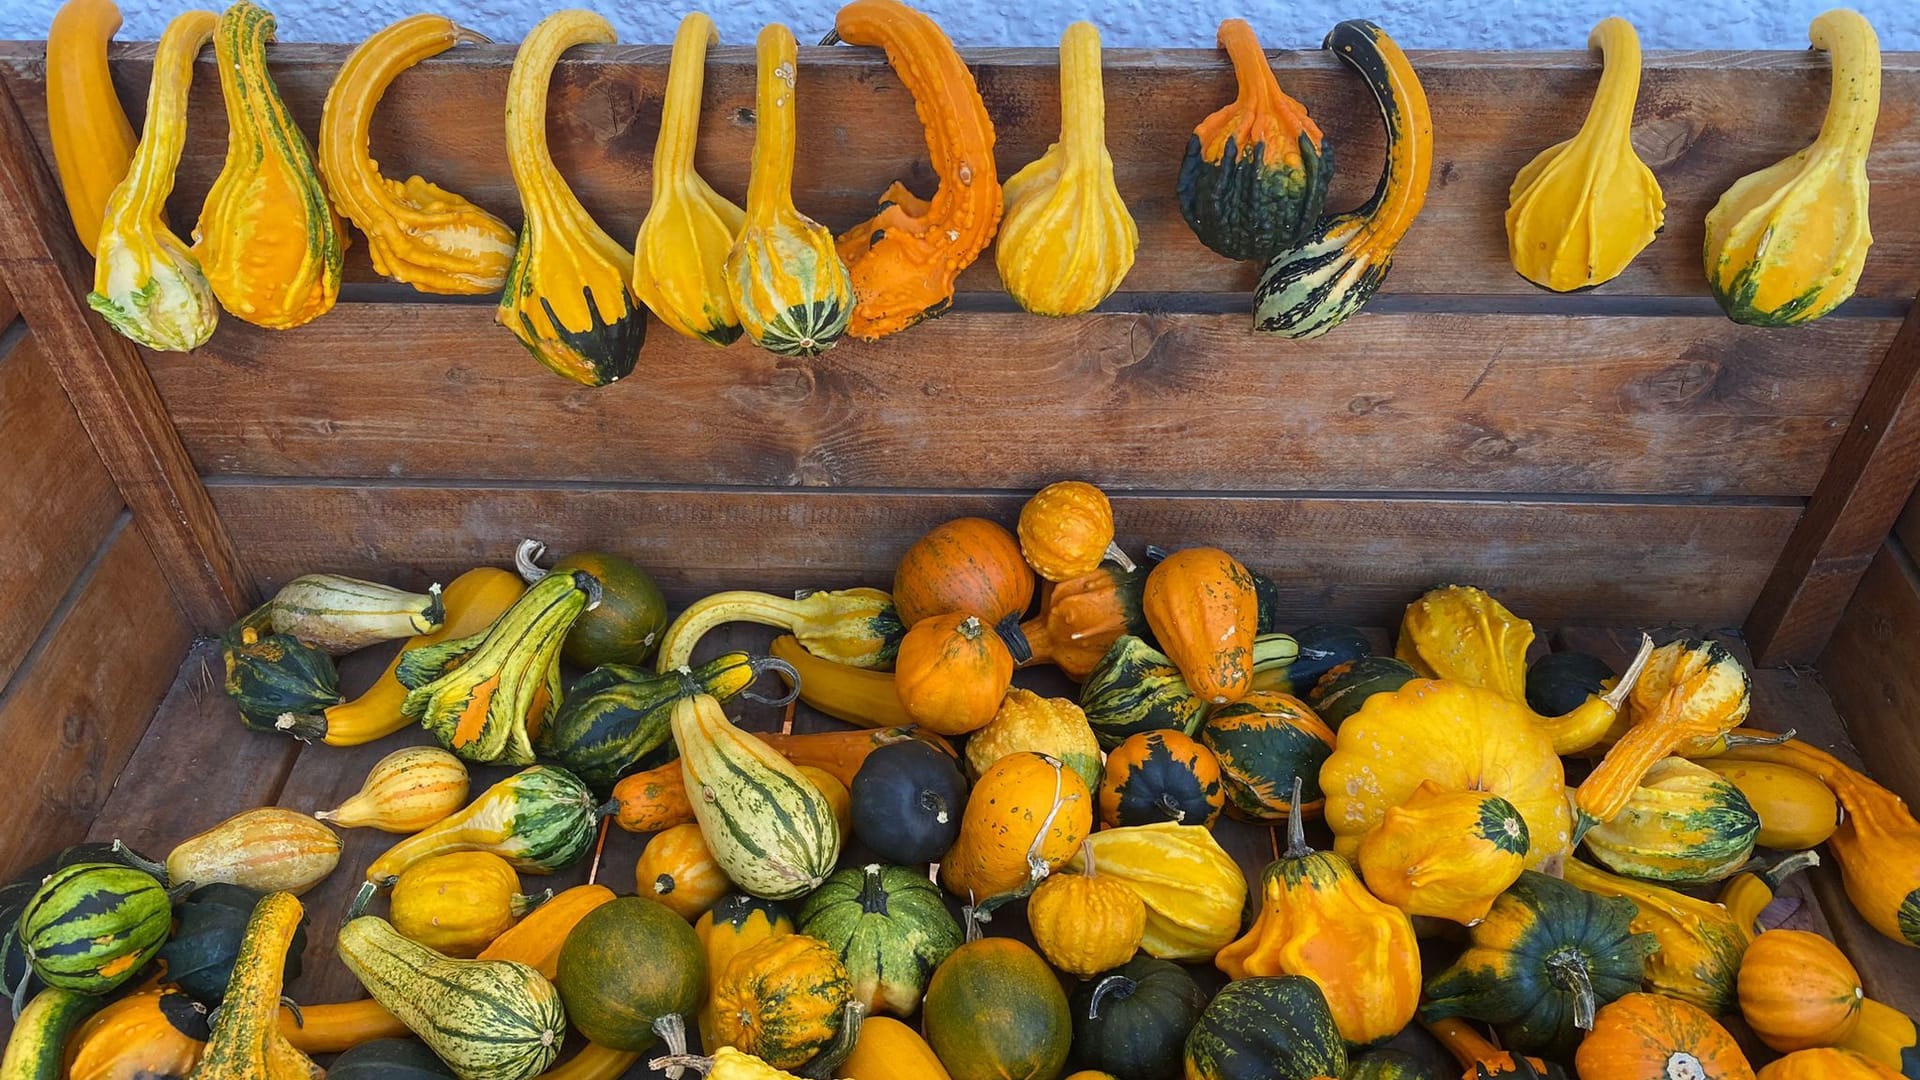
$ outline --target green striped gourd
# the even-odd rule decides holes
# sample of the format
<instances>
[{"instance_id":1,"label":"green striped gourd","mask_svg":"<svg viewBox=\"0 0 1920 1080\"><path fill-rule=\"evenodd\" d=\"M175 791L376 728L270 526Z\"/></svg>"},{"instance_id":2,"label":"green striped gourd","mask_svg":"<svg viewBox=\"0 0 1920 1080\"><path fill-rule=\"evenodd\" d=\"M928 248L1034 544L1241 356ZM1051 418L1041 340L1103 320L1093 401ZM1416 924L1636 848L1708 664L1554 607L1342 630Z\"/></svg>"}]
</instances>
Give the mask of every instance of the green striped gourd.
<instances>
[{"instance_id":1,"label":"green striped gourd","mask_svg":"<svg viewBox=\"0 0 1920 1080\"><path fill-rule=\"evenodd\" d=\"M434 583L426 593L413 593L377 583L331 574L308 574L294 579L282 587L269 604L274 632L292 635L337 656L383 642L430 633L439 629L446 620L441 587Z\"/></svg>"},{"instance_id":2,"label":"green striped gourd","mask_svg":"<svg viewBox=\"0 0 1920 1080\"><path fill-rule=\"evenodd\" d=\"M799 897L819 887L833 871L842 841L831 804L815 785L765 742L731 724L712 695L699 694L676 701L670 714L673 737L681 755L682 775L697 819L716 863L744 891L770 900Z\"/></svg>"},{"instance_id":3,"label":"green striped gourd","mask_svg":"<svg viewBox=\"0 0 1920 1080\"><path fill-rule=\"evenodd\" d=\"M88 1017L105 1003L105 997L48 987L36 993L17 1017L0 1059L0 1080L62 1080L65 1076L65 1047L68 1037Z\"/></svg>"},{"instance_id":4,"label":"green striped gourd","mask_svg":"<svg viewBox=\"0 0 1920 1080\"><path fill-rule=\"evenodd\" d=\"M540 756L560 763L597 790L607 789L626 771L670 738L670 708L676 701L696 693L707 693L724 702L747 690L765 664L742 652L729 652L694 669L656 674L649 670L621 665L599 666L576 683L535 744Z\"/></svg>"},{"instance_id":5,"label":"green striped gourd","mask_svg":"<svg viewBox=\"0 0 1920 1080\"><path fill-rule=\"evenodd\" d=\"M459 1076L471 1080L527 1080L544 1072L558 1056L566 1031L566 1017L558 991L533 967L512 960L452 960L401 936L386 920L364 915L347 922L338 933L337 946L340 957L373 998L411 1029Z\"/></svg>"},{"instance_id":6,"label":"green striped gourd","mask_svg":"<svg viewBox=\"0 0 1920 1080\"><path fill-rule=\"evenodd\" d=\"M1627 877L1685 885L1722 881L1748 862L1760 829L1760 818L1737 786L1711 770L1678 756L1659 760L1633 790L1624 809L1612 819L1595 826L1583 837L1587 850L1606 867Z\"/></svg>"},{"instance_id":7,"label":"green striped gourd","mask_svg":"<svg viewBox=\"0 0 1920 1080\"><path fill-rule=\"evenodd\" d=\"M840 870L808 898L799 915L799 932L819 939L837 951L848 970L854 998L869 1011L907 1017L917 1012L934 969L964 942L961 928L947 909L943 895L921 868L875 865Z\"/></svg>"},{"instance_id":8,"label":"green striped gourd","mask_svg":"<svg viewBox=\"0 0 1920 1080\"><path fill-rule=\"evenodd\" d=\"M155 955L168 936L172 920L171 900L165 886L151 873L114 863L81 863L57 870L44 881L20 915L19 936L31 969L50 987L90 994L105 993L125 983Z\"/></svg>"},{"instance_id":9,"label":"green striped gourd","mask_svg":"<svg viewBox=\"0 0 1920 1080\"><path fill-rule=\"evenodd\" d=\"M1185 1075L1192 1080L1231 1080L1256 1076L1272 1080L1309 1080L1347 1076L1348 1054L1323 993L1312 979L1297 974L1243 979L1231 982L1208 1005L1188 1037L1185 1049Z\"/></svg>"}]
</instances>

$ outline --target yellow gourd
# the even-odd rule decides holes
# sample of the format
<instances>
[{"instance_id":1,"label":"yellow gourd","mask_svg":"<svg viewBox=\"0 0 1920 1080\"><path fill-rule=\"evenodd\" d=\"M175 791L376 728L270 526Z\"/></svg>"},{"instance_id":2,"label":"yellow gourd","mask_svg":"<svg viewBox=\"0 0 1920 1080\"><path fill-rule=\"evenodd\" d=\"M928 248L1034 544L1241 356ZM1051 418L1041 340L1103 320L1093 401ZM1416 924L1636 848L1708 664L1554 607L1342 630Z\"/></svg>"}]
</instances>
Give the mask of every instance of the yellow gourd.
<instances>
[{"instance_id":1,"label":"yellow gourd","mask_svg":"<svg viewBox=\"0 0 1920 1080\"><path fill-rule=\"evenodd\" d=\"M111 0L67 0L55 14L48 31L46 50L46 94L49 132L55 164L76 234L86 250L94 251L109 197L128 172L135 150L135 133L113 89L106 46L122 24L121 12Z\"/></svg>"},{"instance_id":2,"label":"yellow gourd","mask_svg":"<svg viewBox=\"0 0 1920 1080\"><path fill-rule=\"evenodd\" d=\"M280 1029L278 1012L287 950L304 917L301 903L288 892L274 892L264 897L254 909L233 965L233 973L223 1003L212 1023L210 1037L200 1061L188 1080L321 1080L326 1072L293 1046Z\"/></svg>"},{"instance_id":3,"label":"yellow gourd","mask_svg":"<svg viewBox=\"0 0 1920 1080\"><path fill-rule=\"evenodd\" d=\"M395 77L421 61L458 45L488 40L439 15L417 14L390 24L357 47L342 65L326 97L318 142L321 168L335 209L365 234L375 271L427 293L460 294L492 293L502 287L514 251L515 233L503 222L466 199L415 175L402 182L385 178L369 155L371 122L375 107Z\"/></svg>"},{"instance_id":4,"label":"yellow gourd","mask_svg":"<svg viewBox=\"0 0 1920 1080\"><path fill-rule=\"evenodd\" d=\"M272 329L294 328L330 310L337 298L347 237L344 224L332 210L307 139L283 102L267 69L266 50L275 33L275 16L250 0L236 0L221 16L215 40L228 126L226 163L211 186L194 234L195 248L215 296L227 311L250 323Z\"/></svg>"},{"instance_id":5,"label":"yellow gourd","mask_svg":"<svg viewBox=\"0 0 1920 1080\"><path fill-rule=\"evenodd\" d=\"M1158 959L1192 962L1208 961L1239 934L1248 885L1240 869L1205 826L1164 822L1147 825L1104 829L1088 838L1088 848L1098 860L1102 877L1126 883L1146 905L1146 924L1140 948ZM1085 868L1084 856L1078 854L1066 864L1071 872Z\"/></svg>"},{"instance_id":6,"label":"yellow gourd","mask_svg":"<svg viewBox=\"0 0 1920 1080\"><path fill-rule=\"evenodd\" d=\"M1015 173L1004 186L1005 209L996 249L996 264L1007 290L1024 309L1037 314L1057 316L1076 315L1092 309L1117 289L1133 264L1139 240L1137 227L1115 185L1112 160L1106 147L1100 37L1093 23L1077 22L1067 28L1060 42L1061 135L1045 154Z\"/></svg>"},{"instance_id":7,"label":"yellow gourd","mask_svg":"<svg viewBox=\"0 0 1920 1080\"><path fill-rule=\"evenodd\" d=\"M518 876L504 859L484 851L464 851L435 856L414 864L401 873L391 894L391 922L401 935L453 958L474 958L525 916L552 896L551 888L534 897L518 893Z\"/></svg>"},{"instance_id":8,"label":"yellow gourd","mask_svg":"<svg viewBox=\"0 0 1920 1080\"><path fill-rule=\"evenodd\" d=\"M1665 203L1658 181L1632 147L1631 129L1641 74L1641 50L1635 27L1619 17L1608 17L1595 26L1587 45L1602 52L1603 71L1590 111L1576 136L1540 152L1513 180L1506 220L1510 257L1516 272L1533 283L1560 293L1598 285L1617 277L1663 228Z\"/></svg>"},{"instance_id":9,"label":"yellow gourd","mask_svg":"<svg viewBox=\"0 0 1920 1080\"><path fill-rule=\"evenodd\" d=\"M784 355L815 355L832 347L846 330L854 305L851 278L828 229L797 211L792 201L791 186L797 137L796 118L797 45L789 28L771 23L760 32L756 48L758 69L753 156L744 222L725 262L728 295L747 336L763 348Z\"/></svg>"},{"instance_id":10,"label":"yellow gourd","mask_svg":"<svg viewBox=\"0 0 1920 1080\"><path fill-rule=\"evenodd\" d=\"M1709 285L1727 316L1739 323L1768 326L1793 325L1821 317L1852 295L1872 241L1868 217L1869 186L1866 165L1879 109L1881 68L1877 35L1858 12L1836 8L1815 18L1808 33L1813 46L1831 54L1832 82L1827 112L1819 135L1810 146L1769 167L1741 178L1729 187L1706 217L1705 261Z\"/></svg>"},{"instance_id":11,"label":"yellow gourd","mask_svg":"<svg viewBox=\"0 0 1920 1080\"><path fill-rule=\"evenodd\" d=\"M652 200L636 238L632 290L661 322L678 333L724 346L738 338L742 328L727 289L726 258L746 218L743 210L713 190L694 168L706 50L719 40L710 17L698 12L685 16L676 33L652 165Z\"/></svg>"},{"instance_id":12,"label":"yellow gourd","mask_svg":"<svg viewBox=\"0 0 1920 1080\"><path fill-rule=\"evenodd\" d=\"M1125 882L1100 876L1091 845L1083 845L1081 873L1051 875L1036 888L1028 903L1027 916L1037 947L1056 969L1083 978L1123 965L1138 949L1145 931L1146 909L1140 897Z\"/></svg>"},{"instance_id":13,"label":"yellow gourd","mask_svg":"<svg viewBox=\"0 0 1920 1080\"><path fill-rule=\"evenodd\" d=\"M1371 893L1409 914L1444 918L1469 926L1485 918L1494 901L1521 873L1530 842L1525 820L1506 798L1482 791L1445 791L1425 781L1403 805L1389 808L1379 826L1361 838L1355 861Z\"/></svg>"},{"instance_id":14,"label":"yellow gourd","mask_svg":"<svg viewBox=\"0 0 1920 1080\"><path fill-rule=\"evenodd\" d=\"M628 286L635 259L594 221L554 166L547 140L547 94L552 71L563 52L579 44L614 44L616 32L603 16L577 9L549 14L526 36L516 54L507 92L506 151L525 217L496 315L496 321L510 330L540 362L557 374L589 387L605 386L632 372L645 336L645 313Z\"/></svg>"},{"instance_id":15,"label":"yellow gourd","mask_svg":"<svg viewBox=\"0 0 1920 1080\"><path fill-rule=\"evenodd\" d=\"M649 1060L648 1067L652 1069L673 1069L690 1068L703 1075L708 1080L801 1080L793 1074L773 1067L760 1058L723 1045L711 1058L692 1055L671 1055Z\"/></svg>"},{"instance_id":16,"label":"yellow gourd","mask_svg":"<svg viewBox=\"0 0 1920 1080\"><path fill-rule=\"evenodd\" d=\"M113 189L94 228L98 237L93 291L86 297L90 306L123 335L154 350L184 352L204 344L216 329L220 308L198 258L168 225L165 209L184 144L189 89L196 55L213 36L220 17L205 11L188 11L171 20L155 50L144 132L124 180Z\"/></svg>"},{"instance_id":17,"label":"yellow gourd","mask_svg":"<svg viewBox=\"0 0 1920 1080\"><path fill-rule=\"evenodd\" d=\"M1760 829L1755 841L1757 846L1786 851L1799 851L1815 847L1831 837L1843 819L1839 804L1832 792L1816 776L1791 766L1710 758L1699 763L1736 785L1760 818Z\"/></svg>"},{"instance_id":18,"label":"yellow gourd","mask_svg":"<svg viewBox=\"0 0 1920 1080\"><path fill-rule=\"evenodd\" d=\"M314 818L347 828L368 827L395 834L413 834L436 824L465 805L470 785L467 769L457 757L439 747L415 746L398 749L377 762L368 774L360 790L333 810L317 812Z\"/></svg>"}]
</instances>

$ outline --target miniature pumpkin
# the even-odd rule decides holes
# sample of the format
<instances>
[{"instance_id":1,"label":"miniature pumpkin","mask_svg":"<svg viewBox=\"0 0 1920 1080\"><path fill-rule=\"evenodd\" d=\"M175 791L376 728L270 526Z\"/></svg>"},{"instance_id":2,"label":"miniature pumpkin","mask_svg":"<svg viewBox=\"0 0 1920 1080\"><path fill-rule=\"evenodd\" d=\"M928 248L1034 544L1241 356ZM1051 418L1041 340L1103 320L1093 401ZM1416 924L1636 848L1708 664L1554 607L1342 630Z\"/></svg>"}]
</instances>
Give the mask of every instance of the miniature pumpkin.
<instances>
[{"instance_id":1,"label":"miniature pumpkin","mask_svg":"<svg viewBox=\"0 0 1920 1080\"><path fill-rule=\"evenodd\" d=\"M927 877L925 869L871 864L839 871L809 897L799 915L799 932L819 939L835 949L848 969L854 999L866 1012L910 1016L918 1010L932 972L963 942L962 928L948 912L939 889Z\"/></svg>"},{"instance_id":2,"label":"miniature pumpkin","mask_svg":"<svg viewBox=\"0 0 1920 1080\"><path fill-rule=\"evenodd\" d=\"M950 755L923 743L910 740L879 748L866 757L851 785L852 825L855 836L883 859L903 865L922 865L939 861L958 839L966 803L967 783Z\"/></svg>"},{"instance_id":3,"label":"miniature pumpkin","mask_svg":"<svg viewBox=\"0 0 1920 1080\"><path fill-rule=\"evenodd\" d=\"M1581 1080L1671 1080L1675 1077L1689 1077L1698 1080L1753 1080L1753 1070L1730 1034L1707 1013L1686 1002L1656 994L1629 993L1597 1011L1591 1032L1581 1041L1574 1060Z\"/></svg>"},{"instance_id":4,"label":"miniature pumpkin","mask_svg":"<svg viewBox=\"0 0 1920 1080\"><path fill-rule=\"evenodd\" d=\"M1021 554L1018 541L1002 525L980 518L959 518L935 527L913 543L897 565L892 593L900 618L908 627L933 616L958 612L976 615L993 627L1024 614L1034 594L1034 575Z\"/></svg>"},{"instance_id":5,"label":"miniature pumpkin","mask_svg":"<svg viewBox=\"0 0 1920 1080\"><path fill-rule=\"evenodd\" d=\"M939 185L931 199L919 199L896 180L880 197L880 212L838 236L837 247L849 270L857 300L848 329L855 338L872 341L943 313L952 303L955 279L990 243L1004 210L993 153L995 131L970 71L936 24L923 14L895 0L851 0L837 14L832 40L884 48L893 68L913 98Z\"/></svg>"},{"instance_id":6,"label":"miniature pumpkin","mask_svg":"<svg viewBox=\"0 0 1920 1080\"><path fill-rule=\"evenodd\" d=\"M1583 839L1588 851L1611 870L1631 877L1686 885L1720 881L1748 862L1759 830L1759 818L1737 787L1710 770L1682 758L1671 757L1654 764L1617 818L1594 827Z\"/></svg>"},{"instance_id":7,"label":"miniature pumpkin","mask_svg":"<svg viewBox=\"0 0 1920 1080\"><path fill-rule=\"evenodd\" d=\"M1029 889L1076 853L1093 828L1092 796L1078 776L1056 759L1037 753L1019 752L1000 759L976 783L968 799L958 840L940 864L940 883L956 895L977 902Z\"/></svg>"},{"instance_id":8,"label":"miniature pumpkin","mask_svg":"<svg viewBox=\"0 0 1920 1080\"><path fill-rule=\"evenodd\" d=\"M210 1034L207 1008L182 992L163 987L131 994L109 1004L84 1022L68 1041L64 1076L68 1080L131 1080L188 1076L199 1062Z\"/></svg>"},{"instance_id":9,"label":"miniature pumpkin","mask_svg":"<svg viewBox=\"0 0 1920 1080\"><path fill-rule=\"evenodd\" d=\"M927 1040L954 1080L1045 1080L1063 1073L1070 1049L1072 1030L1067 1000L1057 976L1030 947L1009 938L977 938L977 927L970 927L969 939L937 968L929 984L921 1017Z\"/></svg>"},{"instance_id":10,"label":"miniature pumpkin","mask_svg":"<svg viewBox=\"0 0 1920 1080\"><path fill-rule=\"evenodd\" d=\"M1051 663L1075 682L1085 682L1122 635L1144 635L1150 632L1140 607L1147 571L1139 568L1128 570L1113 562L1104 562L1089 574L1055 583L1042 591L1039 615L1020 626L1033 655L1030 663Z\"/></svg>"},{"instance_id":11,"label":"miniature pumpkin","mask_svg":"<svg viewBox=\"0 0 1920 1080\"><path fill-rule=\"evenodd\" d=\"M1022 508L1016 529L1023 557L1042 578L1058 584L1093 573L1108 559L1131 571L1135 565L1114 542L1114 522L1111 504L1105 493L1092 484L1076 481L1059 481L1039 490Z\"/></svg>"},{"instance_id":12,"label":"miniature pumpkin","mask_svg":"<svg viewBox=\"0 0 1920 1080\"><path fill-rule=\"evenodd\" d=\"M655 834L643 850L636 865L636 894L654 899L689 921L695 921L728 893L733 884L714 860L698 823L688 823L675 826Z\"/></svg>"},{"instance_id":13,"label":"miniature pumpkin","mask_svg":"<svg viewBox=\"0 0 1920 1080\"><path fill-rule=\"evenodd\" d=\"M1496 897L1519 878L1530 843L1526 822L1512 804L1498 795L1477 791L1445 791L1425 781L1404 805L1389 808L1380 824L1361 839L1356 855L1356 863L1371 893L1411 915L1441 917L1469 926L1485 918Z\"/></svg>"},{"instance_id":14,"label":"miniature pumpkin","mask_svg":"<svg viewBox=\"0 0 1920 1080\"><path fill-rule=\"evenodd\" d=\"M1218 760L1229 800L1228 811L1235 816L1254 821L1284 821L1295 811L1315 818L1325 802L1318 780L1320 771L1335 747L1336 736L1304 703L1288 695L1272 691L1252 691L1235 703L1209 711L1200 739ZM1290 797L1295 780L1304 784L1304 802L1295 803Z\"/></svg>"},{"instance_id":15,"label":"miniature pumpkin","mask_svg":"<svg viewBox=\"0 0 1920 1080\"><path fill-rule=\"evenodd\" d=\"M1160 645L1179 670L1188 685L1203 700L1215 706L1236 702L1251 689L1254 638L1258 635L1258 603L1251 575L1235 558L1216 548L1192 548L1172 553L1157 564L1149 574L1143 595L1143 612Z\"/></svg>"},{"instance_id":16,"label":"miniature pumpkin","mask_svg":"<svg viewBox=\"0 0 1920 1080\"><path fill-rule=\"evenodd\" d=\"M904 711L917 725L943 735L961 735L984 727L993 720L1010 686L1015 664L1013 657L998 635L975 615L951 613L919 621L904 636L896 662L895 687Z\"/></svg>"},{"instance_id":17,"label":"miniature pumpkin","mask_svg":"<svg viewBox=\"0 0 1920 1080\"><path fill-rule=\"evenodd\" d=\"M1081 873L1051 875L1036 888L1027 905L1027 918L1037 946L1055 968L1084 979L1127 962L1137 950L1145 931L1146 912L1143 901L1124 882L1099 876L1091 846L1083 848Z\"/></svg>"},{"instance_id":18,"label":"miniature pumpkin","mask_svg":"<svg viewBox=\"0 0 1920 1080\"><path fill-rule=\"evenodd\" d=\"M1214 997L1189 1035L1185 1047L1185 1076L1190 1080L1314 1080L1347 1076L1348 1050L1319 984L1303 976L1286 975L1235 980Z\"/></svg>"},{"instance_id":19,"label":"miniature pumpkin","mask_svg":"<svg viewBox=\"0 0 1920 1080\"><path fill-rule=\"evenodd\" d=\"M755 1055L777 1068L791 1069L807 1062L836 1039L853 992L850 976L836 950L821 941L803 934L791 934L768 939L735 955L714 982L713 998L716 1032L721 1044Z\"/></svg>"},{"instance_id":20,"label":"miniature pumpkin","mask_svg":"<svg viewBox=\"0 0 1920 1080\"><path fill-rule=\"evenodd\" d=\"M1198 730L1205 714L1205 702L1194 694L1170 659L1140 637L1128 632L1117 638L1100 662L1087 676L1081 688L1080 704L1101 746L1111 751L1134 734L1158 730L1177 730L1189 735Z\"/></svg>"},{"instance_id":21,"label":"miniature pumpkin","mask_svg":"<svg viewBox=\"0 0 1920 1080\"><path fill-rule=\"evenodd\" d=\"M1184 1042L1205 1008L1208 998L1185 968L1141 954L1112 970L1084 981L1070 998L1074 1026L1073 1051L1075 1063L1102 1070L1119 1080L1154 1080L1179 1074Z\"/></svg>"},{"instance_id":22,"label":"miniature pumpkin","mask_svg":"<svg viewBox=\"0 0 1920 1080\"><path fill-rule=\"evenodd\" d=\"M1087 838L1088 849L1098 859L1101 877L1120 881L1134 891L1146 905L1146 923L1140 946L1148 955L1161 959L1191 962L1208 961L1239 935L1248 889L1239 865L1226 853L1212 833L1204 826L1166 823L1104 829ZM1077 853L1066 867L1075 871L1084 868L1083 855Z\"/></svg>"},{"instance_id":23,"label":"miniature pumpkin","mask_svg":"<svg viewBox=\"0 0 1920 1080\"><path fill-rule=\"evenodd\" d=\"M1858 973L1843 953L1828 940L1809 931L1771 930L1757 936L1748 947L1740 965L1738 987L1740 1010L1755 1034L1768 1046L1783 1053L1814 1047L1839 1045L1859 1026L1864 993Z\"/></svg>"},{"instance_id":24,"label":"miniature pumpkin","mask_svg":"<svg viewBox=\"0 0 1920 1080\"><path fill-rule=\"evenodd\" d=\"M735 892L723 899L695 922L694 931L705 961L698 1020L702 1047L714 1047L720 1044L713 1006L713 991L720 975L725 972L734 956L771 938L796 933L795 922L781 903Z\"/></svg>"},{"instance_id":25,"label":"miniature pumpkin","mask_svg":"<svg viewBox=\"0 0 1920 1080\"><path fill-rule=\"evenodd\" d=\"M1226 792L1218 759L1206 746L1177 730L1135 733L1107 756L1098 794L1101 822L1108 827L1150 824L1161 821L1212 827L1225 804Z\"/></svg>"}]
</instances>

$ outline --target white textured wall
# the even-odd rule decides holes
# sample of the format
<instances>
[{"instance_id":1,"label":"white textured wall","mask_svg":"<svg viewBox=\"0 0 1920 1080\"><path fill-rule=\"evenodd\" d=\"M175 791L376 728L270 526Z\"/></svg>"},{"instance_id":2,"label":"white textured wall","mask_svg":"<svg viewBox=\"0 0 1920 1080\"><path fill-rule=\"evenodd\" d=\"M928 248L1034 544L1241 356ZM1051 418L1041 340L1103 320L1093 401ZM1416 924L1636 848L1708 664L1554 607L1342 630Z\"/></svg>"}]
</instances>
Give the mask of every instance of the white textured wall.
<instances>
[{"instance_id":1,"label":"white textured wall","mask_svg":"<svg viewBox=\"0 0 1920 1080\"><path fill-rule=\"evenodd\" d=\"M1087 17L1100 25L1107 44L1117 46L1209 46L1217 19L1234 13L1251 18L1268 48L1316 47L1327 29L1343 18L1372 17L1408 48L1566 49L1579 47L1589 26L1605 15L1622 14L1638 26L1646 49L1792 49L1805 47L1808 20L1831 4L1821 0L1411 0L1266 0L1256 3L1194 0L919 0L960 45L1053 45L1066 22ZM480 0L439 6L415 0L266 0L279 16L284 40L355 41L395 18L423 10L441 11L500 41L516 41L537 18L569 0ZM746 44L766 21L785 21L807 42L829 27L839 0L737 0L709 6L726 41ZM626 43L669 42L678 16L689 8L656 0L571 0L609 16ZM1886 49L1920 50L1920 0L1862 0L1854 5L1874 22ZM58 0L0 0L0 38L41 38ZM190 0L119 0L126 17L123 38L154 39L169 16L187 7ZM220 0L201 0L217 10Z\"/></svg>"}]
</instances>

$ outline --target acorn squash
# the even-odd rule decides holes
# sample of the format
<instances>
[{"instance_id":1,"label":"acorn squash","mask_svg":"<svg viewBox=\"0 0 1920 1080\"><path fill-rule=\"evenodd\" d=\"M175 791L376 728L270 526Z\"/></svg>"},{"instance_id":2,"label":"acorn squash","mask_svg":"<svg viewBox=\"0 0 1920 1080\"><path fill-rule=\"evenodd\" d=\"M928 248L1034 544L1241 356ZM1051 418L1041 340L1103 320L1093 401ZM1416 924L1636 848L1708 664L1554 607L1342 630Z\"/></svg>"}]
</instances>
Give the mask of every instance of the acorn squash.
<instances>
[{"instance_id":1,"label":"acorn squash","mask_svg":"<svg viewBox=\"0 0 1920 1080\"><path fill-rule=\"evenodd\" d=\"M917 1011L932 973L962 942L961 927L948 912L938 888L930 882L924 870L870 864L837 872L807 899L798 916L799 932L818 939L839 953L852 981L852 997L869 1013L908 1017Z\"/></svg>"},{"instance_id":2,"label":"acorn squash","mask_svg":"<svg viewBox=\"0 0 1920 1080\"><path fill-rule=\"evenodd\" d=\"M1205 745L1176 730L1137 732L1108 754L1098 792L1100 821L1107 827L1142 825L1163 821L1212 827L1227 800L1219 759Z\"/></svg>"},{"instance_id":3,"label":"acorn squash","mask_svg":"<svg viewBox=\"0 0 1920 1080\"><path fill-rule=\"evenodd\" d=\"M882 858L900 865L923 865L940 861L958 838L967 801L967 783L951 756L923 743L908 741L876 749L860 767L851 787L853 833L862 843Z\"/></svg>"},{"instance_id":4,"label":"acorn squash","mask_svg":"<svg viewBox=\"0 0 1920 1080\"><path fill-rule=\"evenodd\" d=\"M1103 1071L1118 1080L1155 1080L1180 1074L1184 1042L1206 1006L1207 996L1183 968L1170 962L1140 955L1120 966L1082 982L1069 999L1073 1018L1073 1059L1076 1064Z\"/></svg>"},{"instance_id":5,"label":"acorn squash","mask_svg":"<svg viewBox=\"0 0 1920 1080\"><path fill-rule=\"evenodd\" d=\"M1419 675L1412 666L1394 657L1378 655L1365 655L1333 668L1317 681L1308 699L1311 706L1327 725L1337 731L1346 720L1359 711L1374 694L1396 692Z\"/></svg>"},{"instance_id":6,"label":"acorn squash","mask_svg":"<svg viewBox=\"0 0 1920 1080\"><path fill-rule=\"evenodd\" d=\"M285 957L305 913L298 899L283 891L263 897L251 915L221 1006L213 1018L209 1038L190 1080L321 1080L326 1073L290 1043L280 1029L278 1017ZM340 932L345 939L352 922ZM500 1080L520 1080L504 1074Z\"/></svg>"},{"instance_id":7,"label":"acorn squash","mask_svg":"<svg viewBox=\"0 0 1920 1080\"><path fill-rule=\"evenodd\" d=\"M1185 1075L1189 1080L1312 1080L1346 1076L1349 1062L1347 1048L1319 985L1305 976L1282 975L1236 980L1220 991L1209 1003L1187 1039L1184 1051Z\"/></svg>"},{"instance_id":8,"label":"acorn squash","mask_svg":"<svg viewBox=\"0 0 1920 1080\"><path fill-rule=\"evenodd\" d=\"M261 894L232 884L212 883L195 889L174 906L174 930L156 956L167 965L167 983L210 1009L223 999L252 914ZM291 980L301 975L301 955L306 945L304 922L294 929L287 952L283 980Z\"/></svg>"},{"instance_id":9,"label":"acorn squash","mask_svg":"<svg viewBox=\"0 0 1920 1080\"><path fill-rule=\"evenodd\" d=\"M646 663L661 642L670 610L657 584L643 569L627 558L601 551L577 551L560 558L549 568L541 568L536 561L546 553L546 546L538 540L523 540L516 550L514 564L519 577L530 586L550 575L581 571L591 576L601 585L600 600L576 619L561 648L562 661L583 671L614 664L635 665Z\"/></svg>"}]
</instances>

